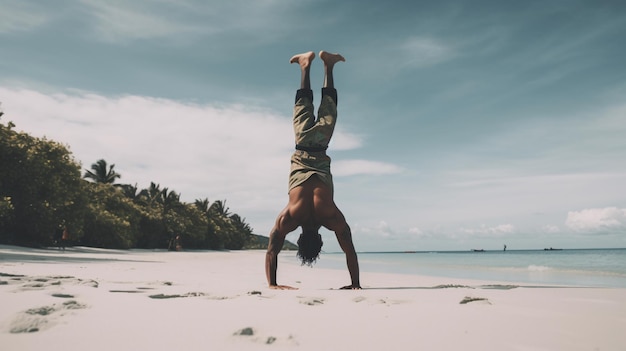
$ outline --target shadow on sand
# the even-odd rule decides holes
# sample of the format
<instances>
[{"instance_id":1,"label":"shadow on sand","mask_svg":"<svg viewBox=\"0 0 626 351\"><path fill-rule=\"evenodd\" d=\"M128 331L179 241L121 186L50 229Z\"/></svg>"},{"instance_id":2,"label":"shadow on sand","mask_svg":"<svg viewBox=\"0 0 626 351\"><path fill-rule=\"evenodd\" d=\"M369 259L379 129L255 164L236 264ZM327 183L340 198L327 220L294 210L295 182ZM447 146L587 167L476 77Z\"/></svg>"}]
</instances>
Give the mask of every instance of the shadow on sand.
<instances>
[{"instance_id":1,"label":"shadow on sand","mask_svg":"<svg viewBox=\"0 0 626 351\"><path fill-rule=\"evenodd\" d=\"M132 259L126 259L122 256L138 252L132 251L114 250L83 247L69 247L62 251L56 248L40 249L0 245L0 261L7 262L47 262L51 263L88 262L161 262L152 260L138 260L136 256Z\"/></svg>"},{"instance_id":2,"label":"shadow on sand","mask_svg":"<svg viewBox=\"0 0 626 351\"><path fill-rule=\"evenodd\" d=\"M538 285L478 285L474 286L464 285L439 285L428 287L426 286L422 287L418 286L404 287L366 287L361 290L423 290L446 289L460 288L469 289L501 290L510 290L518 288L531 288L535 289L548 288L552 289L557 288L584 288L586 287L572 286L560 286Z\"/></svg>"}]
</instances>

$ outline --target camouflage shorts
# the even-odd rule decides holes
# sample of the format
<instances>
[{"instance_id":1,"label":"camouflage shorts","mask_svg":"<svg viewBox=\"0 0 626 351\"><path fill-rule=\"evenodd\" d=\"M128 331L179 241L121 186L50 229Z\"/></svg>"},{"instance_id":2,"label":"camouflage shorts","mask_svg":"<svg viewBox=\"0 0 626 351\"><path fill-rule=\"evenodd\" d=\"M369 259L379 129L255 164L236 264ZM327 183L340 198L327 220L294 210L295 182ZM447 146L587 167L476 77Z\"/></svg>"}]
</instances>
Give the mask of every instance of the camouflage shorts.
<instances>
[{"instance_id":1,"label":"camouflage shorts","mask_svg":"<svg viewBox=\"0 0 626 351\"><path fill-rule=\"evenodd\" d=\"M318 119L315 118L314 111L312 93L298 93L294 110L293 123L296 145L304 147L323 148L327 147L333 134L337 117L336 94L333 88L334 96L323 91L322 98L318 111ZM332 189L333 185L332 176L330 170L330 166L331 160L325 151L310 151L296 150L292 156L291 161L291 168L289 180L289 191L305 182L313 175L316 175Z\"/></svg>"}]
</instances>

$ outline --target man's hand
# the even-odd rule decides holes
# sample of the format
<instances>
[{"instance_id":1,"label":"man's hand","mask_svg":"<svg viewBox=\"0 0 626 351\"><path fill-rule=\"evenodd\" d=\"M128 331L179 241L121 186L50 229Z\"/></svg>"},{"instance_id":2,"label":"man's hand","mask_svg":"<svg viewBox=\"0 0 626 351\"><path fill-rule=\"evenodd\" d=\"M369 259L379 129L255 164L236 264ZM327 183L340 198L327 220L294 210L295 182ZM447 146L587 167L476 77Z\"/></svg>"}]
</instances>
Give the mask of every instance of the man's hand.
<instances>
[{"instance_id":1,"label":"man's hand","mask_svg":"<svg viewBox=\"0 0 626 351\"><path fill-rule=\"evenodd\" d=\"M283 285L270 285L269 288L275 290L297 290L299 289L294 287Z\"/></svg>"},{"instance_id":2,"label":"man's hand","mask_svg":"<svg viewBox=\"0 0 626 351\"><path fill-rule=\"evenodd\" d=\"M362 289L360 285L349 285L339 288L342 290L360 290Z\"/></svg>"}]
</instances>

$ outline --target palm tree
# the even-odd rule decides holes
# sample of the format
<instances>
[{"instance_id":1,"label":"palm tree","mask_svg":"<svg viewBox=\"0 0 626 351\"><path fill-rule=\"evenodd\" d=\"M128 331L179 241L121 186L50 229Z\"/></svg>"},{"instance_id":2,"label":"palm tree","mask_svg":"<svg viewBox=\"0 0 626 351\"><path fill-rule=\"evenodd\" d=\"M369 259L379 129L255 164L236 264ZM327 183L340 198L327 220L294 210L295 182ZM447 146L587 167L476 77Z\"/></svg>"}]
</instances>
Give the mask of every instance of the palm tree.
<instances>
[{"instance_id":1,"label":"palm tree","mask_svg":"<svg viewBox=\"0 0 626 351\"><path fill-rule=\"evenodd\" d=\"M151 182L150 186L148 189L144 189L139 193L139 197L141 197L148 205L152 206L155 202L159 202L162 191L160 188L160 184L157 184L153 182Z\"/></svg>"},{"instance_id":2,"label":"palm tree","mask_svg":"<svg viewBox=\"0 0 626 351\"><path fill-rule=\"evenodd\" d=\"M125 185L120 185L120 187L125 196L133 200L137 199L139 195L137 191L138 191L138 188L136 183L133 187L133 185L127 184L123 184Z\"/></svg>"},{"instance_id":3,"label":"palm tree","mask_svg":"<svg viewBox=\"0 0 626 351\"><path fill-rule=\"evenodd\" d=\"M211 205L209 209L212 213L224 218L228 218L230 215L229 208L225 206L226 202L226 200L222 201L221 200L217 200L212 204Z\"/></svg>"},{"instance_id":4,"label":"palm tree","mask_svg":"<svg viewBox=\"0 0 626 351\"><path fill-rule=\"evenodd\" d=\"M196 208L202 212L203 213L207 213L209 210L209 202L208 198L204 198L206 199L196 199L194 205L195 203Z\"/></svg>"},{"instance_id":5,"label":"palm tree","mask_svg":"<svg viewBox=\"0 0 626 351\"><path fill-rule=\"evenodd\" d=\"M164 213L180 204L180 194L178 194L174 191L168 191L168 188L164 188L160 194L159 198L158 198L160 203L163 204L164 209Z\"/></svg>"},{"instance_id":6,"label":"palm tree","mask_svg":"<svg viewBox=\"0 0 626 351\"><path fill-rule=\"evenodd\" d=\"M194 204L198 210L203 213L207 221L207 228L205 240L206 246L211 249L222 249L223 247L224 240L222 237L222 229L220 221L222 219L217 217L212 210L216 209L210 205L208 198L203 199L196 199Z\"/></svg>"},{"instance_id":7,"label":"palm tree","mask_svg":"<svg viewBox=\"0 0 626 351\"><path fill-rule=\"evenodd\" d=\"M96 183L109 184L113 184L116 180L122 176L115 171L114 170L115 164L111 164L108 168L107 163L104 159L102 159L91 165L91 170L93 171L86 170L84 177L86 179L92 179Z\"/></svg>"},{"instance_id":8,"label":"palm tree","mask_svg":"<svg viewBox=\"0 0 626 351\"><path fill-rule=\"evenodd\" d=\"M245 221L245 218L242 219L239 215L234 214L229 217L232 224L234 228L234 233L231 235L228 249L234 249L236 250L243 249L247 242L251 239L252 229Z\"/></svg>"},{"instance_id":9,"label":"palm tree","mask_svg":"<svg viewBox=\"0 0 626 351\"><path fill-rule=\"evenodd\" d=\"M234 226L239 230L240 230L245 233L250 234L252 233L252 230L248 223L245 222L245 218L241 218L238 214L234 214L230 216L230 217Z\"/></svg>"}]
</instances>

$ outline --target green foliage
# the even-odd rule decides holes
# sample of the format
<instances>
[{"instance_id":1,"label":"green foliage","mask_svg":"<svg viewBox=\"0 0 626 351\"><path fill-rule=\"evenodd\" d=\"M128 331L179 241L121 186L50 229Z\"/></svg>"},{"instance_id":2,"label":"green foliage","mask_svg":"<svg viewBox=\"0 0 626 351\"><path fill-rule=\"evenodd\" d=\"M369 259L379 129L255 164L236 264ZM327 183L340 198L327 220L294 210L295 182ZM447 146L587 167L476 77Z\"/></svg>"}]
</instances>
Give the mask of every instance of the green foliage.
<instances>
[{"instance_id":1,"label":"green foliage","mask_svg":"<svg viewBox=\"0 0 626 351\"><path fill-rule=\"evenodd\" d=\"M253 234L252 233L249 239L243 249L267 249L269 242L269 238L266 236L264 236ZM282 250L286 251L291 250L298 250L298 246L294 244L287 240L285 240Z\"/></svg>"},{"instance_id":2,"label":"green foliage","mask_svg":"<svg viewBox=\"0 0 626 351\"><path fill-rule=\"evenodd\" d=\"M0 242L25 245L47 245L51 243L51 236L55 229L62 225L67 226L74 237L81 235L83 213L87 199L81 185L80 168L64 145L44 138L35 138L23 133L19 133L13 130L14 125L10 122L8 126L0 125Z\"/></svg>"},{"instance_id":3,"label":"green foliage","mask_svg":"<svg viewBox=\"0 0 626 351\"><path fill-rule=\"evenodd\" d=\"M82 244L90 246L108 248L128 249L134 246L141 216L141 212L139 208L119 190L107 184L101 183L93 183L86 186L89 197L94 200L89 203L84 226L85 234L82 240Z\"/></svg>"},{"instance_id":4,"label":"green foliage","mask_svg":"<svg viewBox=\"0 0 626 351\"><path fill-rule=\"evenodd\" d=\"M11 197L3 196L0 200L0 228L4 228L8 226L13 221L14 217L14 207L11 201Z\"/></svg>"},{"instance_id":5,"label":"green foliage","mask_svg":"<svg viewBox=\"0 0 626 351\"><path fill-rule=\"evenodd\" d=\"M107 162L103 159L99 160L91 166L91 171L87 170L85 172L84 179L90 179L97 183L109 184L113 184L117 178L122 176L113 170L115 166L114 163L107 168Z\"/></svg>"},{"instance_id":6,"label":"green foliage","mask_svg":"<svg viewBox=\"0 0 626 351\"><path fill-rule=\"evenodd\" d=\"M243 249L252 236L252 229L239 215L230 213L223 200L211 204L207 199L188 204L180 201L180 194L153 182L147 189L139 190L137 185L113 184L122 176L114 170L114 164L108 165L105 160L97 160L81 179L80 165L73 158L67 147L54 141L37 138L13 130L14 125L10 122L6 126L0 123L0 243L34 246L48 246L52 244L54 231L66 226L70 235L70 243L106 248L167 248L173 236L180 236L183 247L189 249Z\"/></svg>"}]
</instances>

